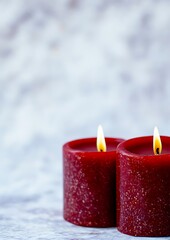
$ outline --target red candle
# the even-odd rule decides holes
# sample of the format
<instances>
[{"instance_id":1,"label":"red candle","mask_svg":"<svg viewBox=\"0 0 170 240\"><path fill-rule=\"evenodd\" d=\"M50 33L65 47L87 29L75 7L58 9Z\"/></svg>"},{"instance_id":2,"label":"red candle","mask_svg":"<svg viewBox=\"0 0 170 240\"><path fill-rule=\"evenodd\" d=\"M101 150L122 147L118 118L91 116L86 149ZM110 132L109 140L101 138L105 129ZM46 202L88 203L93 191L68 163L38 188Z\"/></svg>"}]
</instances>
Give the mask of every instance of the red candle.
<instances>
[{"instance_id":1,"label":"red candle","mask_svg":"<svg viewBox=\"0 0 170 240\"><path fill-rule=\"evenodd\" d=\"M66 143L63 147L63 156L64 178L64 219L74 224L89 227L110 227L115 226L116 218L116 182L115 184L116 176L116 164L115 159L116 153L115 151L117 146L123 139L106 138L107 152L97 152L96 143L96 138L88 138L73 141Z\"/></svg>"},{"instance_id":2,"label":"red candle","mask_svg":"<svg viewBox=\"0 0 170 240\"><path fill-rule=\"evenodd\" d=\"M117 149L117 229L123 233L135 236L154 236L152 237L166 236L170 236L170 137L161 137L163 149L162 155L159 152L162 146L156 147L154 143L155 148L154 152L159 155L154 155L152 148L153 139L152 135L147 137L143 137L131 139L121 143Z\"/></svg>"}]
</instances>

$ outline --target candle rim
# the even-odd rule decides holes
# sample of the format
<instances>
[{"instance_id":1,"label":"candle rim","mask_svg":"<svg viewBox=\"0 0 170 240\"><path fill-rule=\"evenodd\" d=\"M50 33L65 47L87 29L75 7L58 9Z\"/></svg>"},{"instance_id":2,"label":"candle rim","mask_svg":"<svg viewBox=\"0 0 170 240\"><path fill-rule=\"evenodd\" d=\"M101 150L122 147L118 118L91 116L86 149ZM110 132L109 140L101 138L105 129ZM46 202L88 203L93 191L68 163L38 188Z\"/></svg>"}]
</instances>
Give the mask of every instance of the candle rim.
<instances>
[{"instance_id":1,"label":"candle rim","mask_svg":"<svg viewBox=\"0 0 170 240\"><path fill-rule=\"evenodd\" d=\"M126 140L118 145L117 150L117 152L119 152L123 155L125 155L131 157L143 158L144 157L153 157L160 158L162 156L170 156L170 152L168 153L162 153L157 155L151 154L142 154L136 153L132 151L128 150L127 144L136 140L137 141L142 140L140 139L144 139L151 140L151 143L153 143L153 136L151 135L147 135L149 136L144 136L131 138ZM160 135L162 142L166 141L165 140L165 139L169 139L170 141L170 136L168 136ZM152 148L151 147L151 152L153 152ZM165 143L163 143L164 145L162 146L165 146ZM136 145L139 146L140 146L140 144ZM144 146L147 144L143 145Z\"/></svg>"},{"instance_id":2,"label":"candle rim","mask_svg":"<svg viewBox=\"0 0 170 240\"><path fill-rule=\"evenodd\" d=\"M115 152L116 152L117 146L125 140L121 138L105 137L106 143L107 145L109 140L110 141L113 140L113 142L117 143L117 145L113 145L114 149L110 151L109 149L107 152L98 152L96 146L96 137L90 137L88 138L84 138L76 139L66 142L63 146L63 148L66 148L71 150L76 153L82 153L89 154L93 153L98 154L109 154ZM94 148L96 148L96 151L91 151L81 150L77 149L70 145L80 142L79 141L89 142L87 141L93 141L94 139Z\"/></svg>"}]
</instances>

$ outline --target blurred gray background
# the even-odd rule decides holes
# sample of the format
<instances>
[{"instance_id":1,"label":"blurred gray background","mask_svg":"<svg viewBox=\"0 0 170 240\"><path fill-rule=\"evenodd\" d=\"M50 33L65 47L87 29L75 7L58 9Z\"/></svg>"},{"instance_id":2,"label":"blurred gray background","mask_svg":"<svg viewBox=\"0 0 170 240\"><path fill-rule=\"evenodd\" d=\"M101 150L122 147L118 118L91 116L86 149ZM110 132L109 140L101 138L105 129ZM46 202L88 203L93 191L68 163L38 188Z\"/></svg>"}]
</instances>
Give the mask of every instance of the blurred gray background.
<instances>
[{"instance_id":1,"label":"blurred gray background","mask_svg":"<svg viewBox=\"0 0 170 240\"><path fill-rule=\"evenodd\" d=\"M162 135L170 135L170 107L170 2L165 0L143 0L139 1L131 0L88 0L84 1L76 0L0 0L0 167L1 171L0 178L0 234L1 238L26 239L25 232L29 239L53 239L63 231L62 208L62 143L77 138L96 136L98 124L102 124L106 136L128 138L144 135L151 135L156 124ZM41 228L47 230L42 236ZM41 238L37 238L37 231L39 233ZM60 224L57 231L55 225Z\"/></svg>"}]
</instances>

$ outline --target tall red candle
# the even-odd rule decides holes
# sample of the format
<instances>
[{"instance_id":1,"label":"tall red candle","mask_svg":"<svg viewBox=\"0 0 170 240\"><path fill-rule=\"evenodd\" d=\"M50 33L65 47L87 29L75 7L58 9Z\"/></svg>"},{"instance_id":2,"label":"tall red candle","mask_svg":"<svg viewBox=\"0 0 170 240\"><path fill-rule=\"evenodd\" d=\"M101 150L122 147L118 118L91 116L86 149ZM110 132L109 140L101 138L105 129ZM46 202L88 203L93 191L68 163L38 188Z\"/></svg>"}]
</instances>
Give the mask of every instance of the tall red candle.
<instances>
[{"instance_id":1,"label":"tall red candle","mask_svg":"<svg viewBox=\"0 0 170 240\"><path fill-rule=\"evenodd\" d=\"M115 161L116 153L115 151L117 146L122 140L120 139L106 138L107 152L97 152L96 145L96 138L88 138L73 141L66 143L63 147L64 190L64 219L74 224L82 226L93 227L111 227L116 225L116 182L116 159Z\"/></svg>"},{"instance_id":2,"label":"tall red candle","mask_svg":"<svg viewBox=\"0 0 170 240\"><path fill-rule=\"evenodd\" d=\"M153 236L157 237L162 236L170 236L170 137L161 137L163 149L162 154L154 155L152 148L153 139L152 135L147 137L141 137L128 140L120 144L117 149L117 222L118 230L123 233L135 236Z\"/></svg>"}]
</instances>

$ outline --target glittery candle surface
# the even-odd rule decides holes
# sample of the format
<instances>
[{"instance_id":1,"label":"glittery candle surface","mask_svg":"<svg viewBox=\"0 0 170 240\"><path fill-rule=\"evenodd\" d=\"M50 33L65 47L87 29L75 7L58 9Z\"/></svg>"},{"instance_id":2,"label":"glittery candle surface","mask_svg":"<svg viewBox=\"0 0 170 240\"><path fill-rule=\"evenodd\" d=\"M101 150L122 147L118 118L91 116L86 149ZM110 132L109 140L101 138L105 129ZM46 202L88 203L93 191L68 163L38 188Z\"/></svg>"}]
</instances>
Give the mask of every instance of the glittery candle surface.
<instances>
[{"instance_id":1,"label":"glittery candle surface","mask_svg":"<svg viewBox=\"0 0 170 240\"><path fill-rule=\"evenodd\" d=\"M106 138L107 152L98 152L96 145L96 138L89 138L87 139L81 139L66 143L63 147L64 189L64 218L72 223L82 226L91 227L116 227L116 146L124 140L120 139Z\"/></svg>"},{"instance_id":2,"label":"glittery candle surface","mask_svg":"<svg viewBox=\"0 0 170 240\"><path fill-rule=\"evenodd\" d=\"M170 236L170 170L170 154L165 154L170 148L170 137L161 137L164 148L164 154L157 155L153 154L152 146L153 136L149 137L144 137L131 139L126 141L118 146L117 161L117 221L118 229L122 232L134 236L154 236L158 237L163 236ZM139 153L134 153L135 150Z\"/></svg>"}]
</instances>

